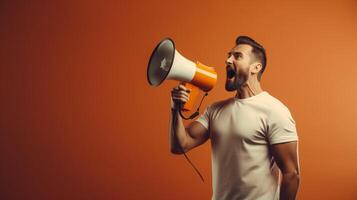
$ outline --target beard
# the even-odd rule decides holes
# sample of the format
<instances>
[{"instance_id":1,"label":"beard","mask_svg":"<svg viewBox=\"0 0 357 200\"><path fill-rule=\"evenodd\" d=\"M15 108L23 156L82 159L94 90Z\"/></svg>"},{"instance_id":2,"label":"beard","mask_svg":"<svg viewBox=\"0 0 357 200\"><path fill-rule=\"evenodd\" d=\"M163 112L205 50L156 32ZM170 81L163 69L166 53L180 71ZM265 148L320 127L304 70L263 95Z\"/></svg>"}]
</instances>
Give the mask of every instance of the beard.
<instances>
[{"instance_id":1,"label":"beard","mask_svg":"<svg viewBox=\"0 0 357 200\"><path fill-rule=\"evenodd\" d=\"M225 89L228 91L235 91L242 87L247 81L248 79L248 75L246 75L243 73L238 73L232 78L226 78Z\"/></svg>"}]
</instances>

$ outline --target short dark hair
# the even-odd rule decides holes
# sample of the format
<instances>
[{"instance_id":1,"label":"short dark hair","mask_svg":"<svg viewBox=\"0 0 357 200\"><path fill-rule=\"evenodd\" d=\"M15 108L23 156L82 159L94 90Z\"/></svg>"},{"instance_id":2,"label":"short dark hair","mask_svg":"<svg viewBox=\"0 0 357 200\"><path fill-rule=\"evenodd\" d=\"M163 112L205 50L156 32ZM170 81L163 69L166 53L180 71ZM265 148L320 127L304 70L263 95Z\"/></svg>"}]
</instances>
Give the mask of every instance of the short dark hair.
<instances>
[{"instance_id":1,"label":"short dark hair","mask_svg":"<svg viewBox=\"0 0 357 200\"><path fill-rule=\"evenodd\" d=\"M267 60L266 55L266 53L264 47L257 42L251 38L247 36L238 36L236 40L236 45L242 44L246 44L251 46L252 48L252 52L256 58L257 59L261 62L262 66L262 68L260 72L258 74L258 79L260 82L261 78L261 77L266 67Z\"/></svg>"}]
</instances>

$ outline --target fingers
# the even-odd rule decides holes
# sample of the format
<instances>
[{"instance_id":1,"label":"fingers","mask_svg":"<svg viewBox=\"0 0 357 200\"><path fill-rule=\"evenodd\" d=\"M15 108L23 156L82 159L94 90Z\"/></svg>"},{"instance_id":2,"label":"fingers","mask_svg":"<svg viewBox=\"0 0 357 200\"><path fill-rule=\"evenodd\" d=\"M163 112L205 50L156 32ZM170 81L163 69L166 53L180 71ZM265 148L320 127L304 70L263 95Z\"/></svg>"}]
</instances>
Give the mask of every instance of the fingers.
<instances>
[{"instance_id":1,"label":"fingers","mask_svg":"<svg viewBox=\"0 0 357 200\"><path fill-rule=\"evenodd\" d=\"M177 90L183 90L187 92L193 91L190 89L185 87L184 85L180 84L174 88L172 89Z\"/></svg>"},{"instance_id":2,"label":"fingers","mask_svg":"<svg viewBox=\"0 0 357 200\"><path fill-rule=\"evenodd\" d=\"M172 93L173 96L183 96L188 98L189 97L189 93L186 92L182 90L173 90Z\"/></svg>"},{"instance_id":3,"label":"fingers","mask_svg":"<svg viewBox=\"0 0 357 200\"><path fill-rule=\"evenodd\" d=\"M182 98L176 97L172 97L173 101L176 101L186 103L188 100L188 98Z\"/></svg>"},{"instance_id":4,"label":"fingers","mask_svg":"<svg viewBox=\"0 0 357 200\"><path fill-rule=\"evenodd\" d=\"M184 85L180 84L176 87L178 87L178 89L185 90L183 91L189 92L192 90L190 89L185 87Z\"/></svg>"},{"instance_id":5,"label":"fingers","mask_svg":"<svg viewBox=\"0 0 357 200\"><path fill-rule=\"evenodd\" d=\"M173 90L171 93L172 98L175 100L179 100L185 102L187 102L189 98L189 94L187 92L180 90Z\"/></svg>"},{"instance_id":6,"label":"fingers","mask_svg":"<svg viewBox=\"0 0 357 200\"><path fill-rule=\"evenodd\" d=\"M189 92L192 90L187 88L183 85L181 84L171 90L171 95L173 100L176 101L187 102L189 99Z\"/></svg>"}]
</instances>

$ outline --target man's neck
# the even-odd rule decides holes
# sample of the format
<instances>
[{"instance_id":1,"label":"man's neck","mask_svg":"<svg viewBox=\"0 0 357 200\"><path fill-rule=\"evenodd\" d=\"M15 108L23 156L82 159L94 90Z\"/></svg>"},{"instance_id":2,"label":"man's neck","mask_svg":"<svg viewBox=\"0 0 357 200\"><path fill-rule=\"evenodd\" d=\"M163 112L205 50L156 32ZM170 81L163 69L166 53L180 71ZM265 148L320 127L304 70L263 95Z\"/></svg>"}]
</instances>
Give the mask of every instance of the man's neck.
<instances>
[{"instance_id":1,"label":"man's neck","mask_svg":"<svg viewBox=\"0 0 357 200\"><path fill-rule=\"evenodd\" d=\"M260 85L260 82L256 80L257 81L247 81L247 83L242 86L241 87L237 89L236 98L242 99L251 97L256 95L262 92L264 92L263 91Z\"/></svg>"}]
</instances>

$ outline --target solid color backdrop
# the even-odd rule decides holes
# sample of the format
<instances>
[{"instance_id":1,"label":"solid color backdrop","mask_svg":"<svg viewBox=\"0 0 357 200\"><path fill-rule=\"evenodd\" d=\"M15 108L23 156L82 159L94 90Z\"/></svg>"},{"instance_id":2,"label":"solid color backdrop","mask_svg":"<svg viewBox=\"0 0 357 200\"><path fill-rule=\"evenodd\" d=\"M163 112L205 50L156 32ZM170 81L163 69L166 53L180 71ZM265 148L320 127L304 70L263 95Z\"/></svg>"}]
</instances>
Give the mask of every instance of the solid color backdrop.
<instances>
[{"instance_id":1,"label":"solid color backdrop","mask_svg":"<svg viewBox=\"0 0 357 200\"><path fill-rule=\"evenodd\" d=\"M296 122L300 140L301 184L299 199L356 199L357 177L356 173L357 165L356 141L357 137L357 97L355 84L357 45L357 26L356 2L352 0L247 1L239 0L215 1L190 0L174 1L153 0L149 1L91 1L8 1L0 3L0 159L0 199L211 199L211 167L209 142L191 151L189 156L201 171L206 179L205 183L201 182L183 156L172 155L169 151L168 127L170 91L178 82L168 81L156 88L150 87L146 79L146 68L151 51L163 37L171 37L176 43L177 49L186 57L216 68L219 75L217 85L206 99L201 110L211 103L235 95L224 90L226 56L238 35L249 35L264 45L267 50L268 64L262 79L262 87L289 107Z\"/></svg>"}]
</instances>

